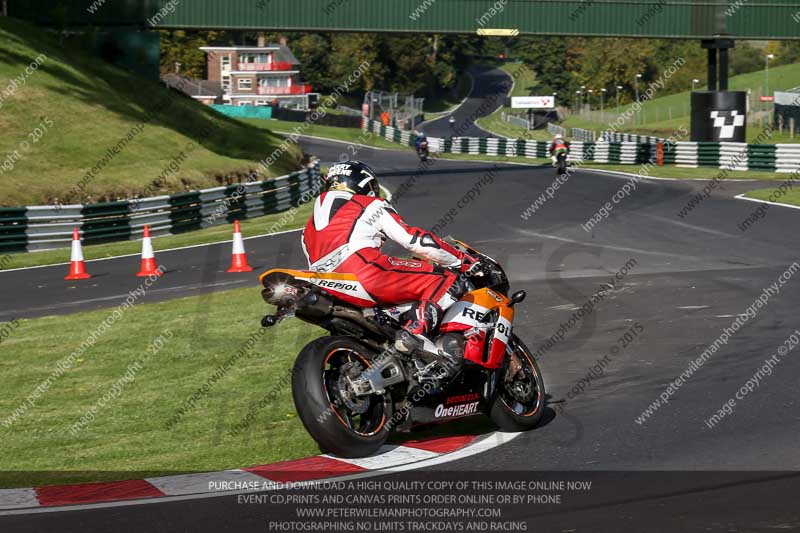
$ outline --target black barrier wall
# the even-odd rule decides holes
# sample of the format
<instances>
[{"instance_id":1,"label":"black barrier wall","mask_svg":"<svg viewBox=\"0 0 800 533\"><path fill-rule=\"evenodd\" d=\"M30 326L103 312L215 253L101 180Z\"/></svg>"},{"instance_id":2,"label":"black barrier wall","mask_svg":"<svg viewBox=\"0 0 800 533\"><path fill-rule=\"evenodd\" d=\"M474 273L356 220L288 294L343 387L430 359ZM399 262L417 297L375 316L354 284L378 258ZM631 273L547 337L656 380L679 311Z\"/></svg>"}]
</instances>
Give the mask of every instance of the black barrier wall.
<instances>
[{"instance_id":1,"label":"black barrier wall","mask_svg":"<svg viewBox=\"0 0 800 533\"><path fill-rule=\"evenodd\" d=\"M691 93L691 141L728 142L746 142L746 93L741 91L699 91Z\"/></svg>"}]
</instances>

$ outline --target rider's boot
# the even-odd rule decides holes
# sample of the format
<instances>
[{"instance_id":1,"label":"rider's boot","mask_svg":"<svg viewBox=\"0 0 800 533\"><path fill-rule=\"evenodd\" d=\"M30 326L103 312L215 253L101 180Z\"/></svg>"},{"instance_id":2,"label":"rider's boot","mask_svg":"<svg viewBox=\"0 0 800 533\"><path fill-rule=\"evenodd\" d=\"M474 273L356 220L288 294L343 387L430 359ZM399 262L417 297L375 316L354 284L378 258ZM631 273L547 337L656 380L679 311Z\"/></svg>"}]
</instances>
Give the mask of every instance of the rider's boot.
<instances>
[{"instance_id":1,"label":"rider's boot","mask_svg":"<svg viewBox=\"0 0 800 533\"><path fill-rule=\"evenodd\" d=\"M395 348L402 353L411 353L417 350L429 351L433 347L433 353L436 353L435 347L427 336L437 329L441 321L443 313L442 308L434 302L428 300L424 300L417 303L405 313L407 320L402 329L398 333L395 340Z\"/></svg>"}]
</instances>

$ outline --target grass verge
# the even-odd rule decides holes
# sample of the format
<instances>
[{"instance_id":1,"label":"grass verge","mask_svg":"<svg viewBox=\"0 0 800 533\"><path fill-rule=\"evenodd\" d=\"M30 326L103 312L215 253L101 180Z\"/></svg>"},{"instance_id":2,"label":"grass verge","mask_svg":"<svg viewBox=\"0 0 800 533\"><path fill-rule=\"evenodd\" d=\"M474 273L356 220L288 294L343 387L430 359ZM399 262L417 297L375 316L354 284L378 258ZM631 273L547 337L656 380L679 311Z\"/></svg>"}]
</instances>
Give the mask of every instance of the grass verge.
<instances>
[{"instance_id":1,"label":"grass verge","mask_svg":"<svg viewBox=\"0 0 800 533\"><path fill-rule=\"evenodd\" d=\"M501 111L506 113L511 112L511 108L505 107L492 114L476 120L476 124L485 130L498 135L515 139L520 138L525 138L533 140L549 141L553 138L546 129L534 130L529 131L522 127L503 121L500 116Z\"/></svg>"},{"instance_id":2,"label":"grass verge","mask_svg":"<svg viewBox=\"0 0 800 533\"><path fill-rule=\"evenodd\" d=\"M179 472L217 470L306 456L319 452L295 414L286 379L294 358L303 345L323 333L297 320L287 321L257 337L253 348L236 357L251 335L260 333L258 319L268 310L255 287L132 307L89 347L61 377L54 381L33 406L8 428L0 423L3 445L0 449L0 470L7 472L1 486L28 486L50 483L124 479L134 472L156 475ZM3 422L55 369L58 362L71 355L110 314L110 309L72 315L19 321L19 325L5 341L0 366L0 410ZM236 358L227 372L220 376L171 429L166 425L180 409L232 357ZM126 374L133 363L149 353L149 358L115 397L100 407L97 402ZM93 422L73 435L69 429L94 406L99 407ZM230 432L250 411L255 407L254 422L237 436ZM152 342L161 335L167 340L159 351L149 350ZM257 405L271 391L276 391L266 406Z\"/></svg>"},{"instance_id":3,"label":"grass verge","mask_svg":"<svg viewBox=\"0 0 800 533\"><path fill-rule=\"evenodd\" d=\"M54 371L56 366L76 350L113 312L109 309L64 316L22 320L5 340L0 361L0 472L0 488L141 478L188 472L213 471L262 464L319 454L319 450L296 415L291 393L290 374L296 355L305 344L327 332L297 320L286 320L273 328L259 329L258 319L273 309L262 302L258 286L163 302L137 305L128 309L56 379L26 412L7 427L5 422ZM483 417L414 432L414 439L443 434L484 432L490 429ZM400 434L394 441L407 439Z\"/></svg>"},{"instance_id":4,"label":"grass verge","mask_svg":"<svg viewBox=\"0 0 800 533\"><path fill-rule=\"evenodd\" d=\"M791 190L782 195L779 200L777 200L778 203L796 206L800 206L800 190ZM756 199L770 201L770 196L775 193L775 188L769 189L759 189L747 192L745 196Z\"/></svg>"},{"instance_id":5,"label":"grass verge","mask_svg":"<svg viewBox=\"0 0 800 533\"><path fill-rule=\"evenodd\" d=\"M59 203L87 203L140 196L155 179L159 185L146 193L150 196L221 185L233 174L244 174L258 167L258 163L282 143L283 139L269 132L225 116L155 81L140 79L103 61L80 46L78 37L70 38L62 45L54 32L47 32L16 19L0 18L0 84L5 88L16 79L17 88L4 94L0 116L0 154L18 154L0 172L0 206L18 206ZM289 145L279 160L263 173L264 177L283 175L300 167L300 150Z\"/></svg>"},{"instance_id":6,"label":"grass verge","mask_svg":"<svg viewBox=\"0 0 800 533\"><path fill-rule=\"evenodd\" d=\"M510 97L527 96L531 95L537 89L539 84L537 80L535 71L527 67L521 63L510 63L504 62L499 68L512 76L516 77L514 85L509 94Z\"/></svg>"}]
</instances>

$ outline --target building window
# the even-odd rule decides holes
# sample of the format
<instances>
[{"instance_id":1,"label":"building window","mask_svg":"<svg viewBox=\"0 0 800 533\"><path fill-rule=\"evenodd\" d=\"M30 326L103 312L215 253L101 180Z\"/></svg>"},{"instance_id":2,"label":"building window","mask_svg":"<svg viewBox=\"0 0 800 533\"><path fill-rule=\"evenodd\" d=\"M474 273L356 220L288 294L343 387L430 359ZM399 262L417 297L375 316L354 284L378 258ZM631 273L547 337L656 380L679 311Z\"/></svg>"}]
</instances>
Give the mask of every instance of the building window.
<instances>
[{"instance_id":1,"label":"building window","mask_svg":"<svg viewBox=\"0 0 800 533\"><path fill-rule=\"evenodd\" d=\"M222 81L221 85L224 92L229 92L231 87L231 76L229 75L225 75L223 76L222 77Z\"/></svg>"},{"instance_id":2,"label":"building window","mask_svg":"<svg viewBox=\"0 0 800 533\"><path fill-rule=\"evenodd\" d=\"M259 81L260 86L265 87L288 87L289 83L288 78L283 78L271 76L266 78L261 78Z\"/></svg>"},{"instance_id":3,"label":"building window","mask_svg":"<svg viewBox=\"0 0 800 533\"><path fill-rule=\"evenodd\" d=\"M230 71L231 69L231 58L230 54L227 55L222 57L221 60L221 70L224 71Z\"/></svg>"},{"instance_id":4,"label":"building window","mask_svg":"<svg viewBox=\"0 0 800 533\"><path fill-rule=\"evenodd\" d=\"M269 54L242 54L239 61L240 63L255 64L266 64L271 62Z\"/></svg>"},{"instance_id":5,"label":"building window","mask_svg":"<svg viewBox=\"0 0 800 533\"><path fill-rule=\"evenodd\" d=\"M250 78L242 78L237 80L238 84L237 86L239 90L251 90L252 88L252 79Z\"/></svg>"}]
</instances>

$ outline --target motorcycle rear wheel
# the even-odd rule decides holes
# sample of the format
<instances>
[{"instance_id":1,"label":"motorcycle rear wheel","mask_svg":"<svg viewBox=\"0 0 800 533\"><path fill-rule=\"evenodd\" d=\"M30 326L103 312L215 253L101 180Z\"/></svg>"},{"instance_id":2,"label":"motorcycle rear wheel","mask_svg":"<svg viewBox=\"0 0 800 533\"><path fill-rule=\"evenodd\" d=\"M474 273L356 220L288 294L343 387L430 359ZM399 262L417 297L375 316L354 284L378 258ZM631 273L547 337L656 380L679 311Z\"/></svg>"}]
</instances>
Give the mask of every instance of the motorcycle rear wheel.
<instances>
[{"instance_id":1,"label":"motorcycle rear wheel","mask_svg":"<svg viewBox=\"0 0 800 533\"><path fill-rule=\"evenodd\" d=\"M563 175L567 173L567 164L566 157L559 157L558 160L558 174L559 176Z\"/></svg>"},{"instance_id":2,"label":"motorcycle rear wheel","mask_svg":"<svg viewBox=\"0 0 800 533\"><path fill-rule=\"evenodd\" d=\"M392 410L391 395L360 397L348 396L348 391L341 391L341 384L346 382L342 374L349 371L356 375L371 365L372 353L352 338L345 336L330 336L317 339L305 346L298 356L294 366L292 378L292 395L297 412L306 429L319 446L322 451L346 458L362 457L373 454L384 444L390 433Z\"/></svg>"},{"instance_id":3,"label":"motorcycle rear wheel","mask_svg":"<svg viewBox=\"0 0 800 533\"><path fill-rule=\"evenodd\" d=\"M514 335L511 344L522 366L519 374L509 386L503 378L500 382L498 393L489 410L489 415L492 421L505 431L525 431L531 429L537 425L541 419L544 410L546 394L542 374L535 359L529 350L519 338ZM526 400L520 399L526 389L530 391Z\"/></svg>"}]
</instances>

